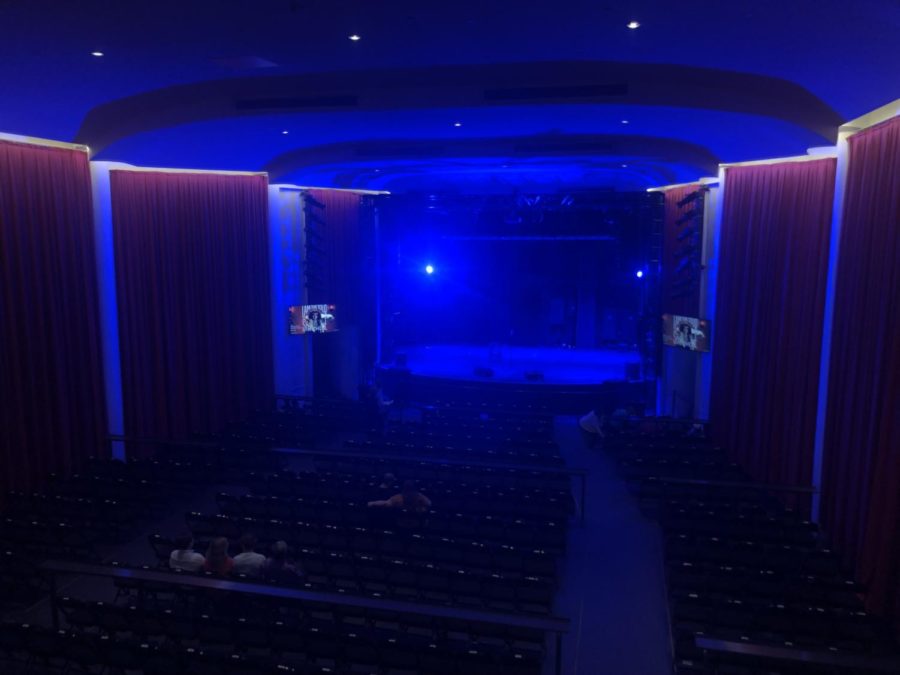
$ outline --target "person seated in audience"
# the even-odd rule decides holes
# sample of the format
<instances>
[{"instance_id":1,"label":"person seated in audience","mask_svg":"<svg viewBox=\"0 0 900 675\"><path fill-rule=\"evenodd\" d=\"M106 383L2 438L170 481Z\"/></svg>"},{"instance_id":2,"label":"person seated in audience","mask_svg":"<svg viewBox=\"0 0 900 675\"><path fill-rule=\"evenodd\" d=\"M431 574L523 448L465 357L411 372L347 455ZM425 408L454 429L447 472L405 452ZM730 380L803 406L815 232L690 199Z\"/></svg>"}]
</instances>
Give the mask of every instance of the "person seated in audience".
<instances>
[{"instance_id":1,"label":"person seated in audience","mask_svg":"<svg viewBox=\"0 0 900 675\"><path fill-rule=\"evenodd\" d=\"M203 555L193 550L194 543L192 535L188 533L178 536L175 540L176 549L171 552L169 560L169 564L170 568L190 572L198 572L203 568L206 561Z\"/></svg>"},{"instance_id":2,"label":"person seated in audience","mask_svg":"<svg viewBox=\"0 0 900 675\"><path fill-rule=\"evenodd\" d=\"M288 555L288 547L285 541L278 541L272 547L270 556L266 561L262 568L262 576L267 579L276 583L281 584L289 585L296 582L302 575L300 568L290 561Z\"/></svg>"},{"instance_id":3,"label":"person seated in audience","mask_svg":"<svg viewBox=\"0 0 900 675\"><path fill-rule=\"evenodd\" d=\"M206 555L203 570L221 576L230 576L234 565L234 561L228 554L229 543L227 538L223 537L218 537L210 542Z\"/></svg>"},{"instance_id":4,"label":"person seated in audience","mask_svg":"<svg viewBox=\"0 0 900 675\"><path fill-rule=\"evenodd\" d=\"M242 536L240 541L242 552L234 557L234 561L233 574L243 574L249 576L259 576L263 566L266 562L266 556L255 552L255 548L257 541L255 536L250 533L246 533Z\"/></svg>"},{"instance_id":5,"label":"person seated in audience","mask_svg":"<svg viewBox=\"0 0 900 675\"><path fill-rule=\"evenodd\" d=\"M386 500L379 500L367 502L369 507L402 508L418 513L423 513L429 510L431 506L431 502L425 495L418 491L414 482L410 480L406 480L403 484L402 492L394 495Z\"/></svg>"}]
</instances>

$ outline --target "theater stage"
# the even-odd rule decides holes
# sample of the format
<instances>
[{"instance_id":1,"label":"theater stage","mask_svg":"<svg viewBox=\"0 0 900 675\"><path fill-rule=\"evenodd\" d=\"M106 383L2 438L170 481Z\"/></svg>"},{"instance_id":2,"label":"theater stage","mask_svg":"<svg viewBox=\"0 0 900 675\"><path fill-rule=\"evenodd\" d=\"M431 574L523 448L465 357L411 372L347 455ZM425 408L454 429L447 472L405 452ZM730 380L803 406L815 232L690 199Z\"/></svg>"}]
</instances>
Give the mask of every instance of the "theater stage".
<instances>
[{"instance_id":1,"label":"theater stage","mask_svg":"<svg viewBox=\"0 0 900 675\"><path fill-rule=\"evenodd\" d=\"M573 349L558 347L525 347L502 345L485 346L467 345L422 345L398 349L401 364L405 354L406 367L413 376L445 379L539 385L597 385L607 382L619 382L639 376L640 356L636 350L620 349ZM528 379L525 373L541 373L541 379ZM632 364L631 374L625 368Z\"/></svg>"}]
</instances>

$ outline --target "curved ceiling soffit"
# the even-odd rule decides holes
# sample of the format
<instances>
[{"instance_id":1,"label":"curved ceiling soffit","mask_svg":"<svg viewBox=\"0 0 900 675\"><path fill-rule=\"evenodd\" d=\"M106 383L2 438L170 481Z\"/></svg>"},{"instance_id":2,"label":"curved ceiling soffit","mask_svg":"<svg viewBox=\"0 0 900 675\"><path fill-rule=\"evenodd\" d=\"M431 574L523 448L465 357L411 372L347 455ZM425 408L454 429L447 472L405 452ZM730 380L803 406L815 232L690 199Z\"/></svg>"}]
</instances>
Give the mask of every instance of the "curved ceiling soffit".
<instances>
[{"instance_id":1,"label":"curved ceiling soffit","mask_svg":"<svg viewBox=\"0 0 900 675\"><path fill-rule=\"evenodd\" d=\"M358 170L339 170L332 176L332 185L339 188L372 189L386 190L399 193L410 190L410 182L425 175L433 186L435 173L434 166L427 165L402 167L375 174ZM632 174L631 182L645 187L650 186L672 184L678 182L679 174L665 165L636 165L631 163L628 170ZM607 182L598 183L564 179L557 181L548 181L557 184L554 189L576 190L591 187L607 187ZM513 188L513 184L504 182L502 175L493 175L499 181L496 185L483 183L479 178L478 184L486 192L496 191L498 185L503 192ZM600 168L621 177L623 171L618 164L609 166L585 165L584 170L588 172ZM518 188L522 186L521 180L517 179L515 183Z\"/></svg>"},{"instance_id":2,"label":"curved ceiling soffit","mask_svg":"<svg viewBox=\"0 0 900 675\"><path fill-rule=\"evenodd\" d=\"M832 143L842 119L833 109L802 86L780 78L708 68L663 64L580 61L553 61L524 63L460 65L234 78L167 87L111 101L89 110L74 140L90 146L94 153L127 136L146 131L206 120L243 116L318 112L556 104L595 104L642 105L705 109L752 114L779 119L806 128Z\"/></svg>"},{"instance_id":3,"label":"curved ceiling soffit","mask_svg":"<svg viewBox=\"0 0 900 675\"><path fill-rule=\"evenodd\" d=\"M538 158L621 157L632 157L665 164L681 164L691 166L703 173L715 173L720 160L705 147L676 139L636 135L564 134L555 133L524 136L454 139L385 139L344 142L297 149L277 155L264 165L263 170L268 172L272 181L308 168L357 164L370 164L382 168L385 163L416 163L424 160L501 157L512 161ZM370 172L370 168L361 167L360 172Z\"/></svg>"}]
</instances>

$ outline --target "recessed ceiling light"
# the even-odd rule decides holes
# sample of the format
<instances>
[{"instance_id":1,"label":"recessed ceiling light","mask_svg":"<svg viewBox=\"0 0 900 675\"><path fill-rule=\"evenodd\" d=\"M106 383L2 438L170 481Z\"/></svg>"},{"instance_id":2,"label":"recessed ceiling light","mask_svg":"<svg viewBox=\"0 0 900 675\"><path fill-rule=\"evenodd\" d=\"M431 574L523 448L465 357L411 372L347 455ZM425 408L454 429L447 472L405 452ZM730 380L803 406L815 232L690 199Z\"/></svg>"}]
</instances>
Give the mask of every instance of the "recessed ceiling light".
<instances>
[{"instance_id":1,"label":"recessed ceiling light","mask_svg":"<svg viewBox=\"0 0 900 675\"><path fill-rule=\"evenodd\" d=\"M622 122L620 123L625 124L629 124L629 120L625 119L624 119L620 121Z\"/></svg>"},{"instance_id":2,"label":"recessed ceiling light","mask_svg":"<svg viewBox=\"0 0 900 675\"><path fill-rule=\"evenodd\" d=\"M289 130L282 130L282 135L287 135L289 134Z\"/></svg>"},{"instance_id":3,"label":"recessed ceiling light","mask_svg":"<svg viewBox=\"0 0 900 675\"><path fill-rule=\"evenodd\" d=\"M637 21L635 20L631 20L627 25L628 28L633 30L639 28L641 24Z\"/></svg>"},{"instance_id":4,"label":"recessed ceiling light","mask_svg":"<svg viewBox=\"0 0 900 675\"><path fill-rule=\"evenodd\" d=\"M349 37L350 40L355 42L361 40L361 36L357 34L351 34Z\"/></svg>"},{"instance_id":5,"label":"recessed ceiling light","mask_svg":"<svg viewBox=\"0 0 900 675\"><path fill-rule=\"evenodd\" d=\"M622 164L621 167L623 168L627 168L628 166L628 164Z\"/></svg>"},{"instance_id":6,"label":"recessed ceiling light","mask_svg":"<svg viewBox=\"0 0 900 675\"><path fill-rule=\"evenodd\" d=\"M453 125L454 127L458 127L457 128L462 126L462 123L460 122L454 122Z\"/></svg>"},{"instance_id":7,"label":"recessed ceiling light","mask_svg":"<svg viewBox=\"0 0 900 675\"><path fill-rule=\"evenodd\" d=\"M104 56L104 53L100 51L95 51L91 52L91 55L96 57L100 57Z\"/></svg>"}]
</instances>

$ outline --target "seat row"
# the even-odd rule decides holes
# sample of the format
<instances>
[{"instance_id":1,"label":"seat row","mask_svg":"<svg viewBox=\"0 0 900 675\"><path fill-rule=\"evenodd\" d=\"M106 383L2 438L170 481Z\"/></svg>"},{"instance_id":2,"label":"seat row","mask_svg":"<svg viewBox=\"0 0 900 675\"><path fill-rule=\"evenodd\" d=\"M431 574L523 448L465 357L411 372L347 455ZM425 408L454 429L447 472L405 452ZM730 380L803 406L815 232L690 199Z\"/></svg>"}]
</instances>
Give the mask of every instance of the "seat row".
<instances>
[{"instance_id":1,"label":"seat row","mask_svg":"<svg viewBox=\"0 0 900 675\"><path fill-rule=\"evenodd\" d=\"M525 469L499 466L487 466L476 464L448 464L437 461L423 461L416 459L395 459L332 456L322 454L314 457L313 462L317 472L381 477L390 472L401 480L411 479L422 483L434 480L463 483L474 486L493 486L499 489L511 488L571 492L571 480L569 474L537 468Z\"/></svg>"},{"instance_id":2,"label":"seat row","mask_svg":"<svg viewBox=\"0 0 900 675\"><path fill-rule=\"evenodd\" d=\"M319 502L330 503L338 497L354 503L365 503L371 500L385 499L401 491L401 484L394 483L382 488L379 481L364 477L342 474L309 473L296 475L250 476L247 482L251 494L241 498L241 510L252 516L269 515L276 518L292 517L293 504L301 505ZM574 513L574 504L571 494L566 491L550 491L538 488L518 489L514 487L500 488L489 485L474 486L452 481L419 481L416 486L439 510L454 513L470 513L527 519L562 519Z\"/></svg>"},{"instance_id":3,"label":"seat row","mask_svg":"<svg viewBox=\"0 0 900 675\"><path fill-rule=\"evenodd\" d=\"M351 439L345 442L345 447L355 452L367 452L376 455L399 455L412 458L429 457L458 460L470 462L501 462L516 464L556 467L562 466L564 462L558 451L553 453L516 448L487 448L469 447L463 444L441 445L413 442L397 442L389 440L374 439L360 440Z\"/></svg>"},{"instance_id":4,"label":"seat row","mask_svg":"<svg viewBox=\"0 0 900 675\"><path fill-rule=\"evenodd\" d=\"M261 542L284 540L299 548L321 549L328 553L347 551L400 558L405 556L429 559L437 565L459 565L466 561L472 566L510 570L522 569L529 576L552 576L556 569L556 553L550 550L460 537L449 537L445 535L390 529L323 526L315 523L277 521L247 518L234 519L219 515L209 515L193 512L186 515L187 526L198 540L224 537L236 541L243 532L252 531Z\"/></svg>"},{"instance_id":5,"label":"seat row","mask_svg":"<svg viewBox=\"0 0 900 675\"><path fill-rule=\"evenodd\" d=\"M532 630L497 625L343 606L339 608L323 603L285 604L277 600L256 602L223 594L185 594L175 585L172 597L140 604L133 597L121 605L60 597L57 606L68 627L83 635L105 637L116 642L141 642L160 647L191 648L208 653L236 654L247 659L251 654L290 667L307 668L328 667L340 672L375 673L402 671L452 674L466 672L486 673L493 672L520 675L539 673L543 655L543 636Z\"/></svg>"},{"instance_id":6,"label":"seat row","mask_svg":"<svg viewBox=\"0 0 900 675\"><path fill-rule=\"evenodd\" d=\"M824 650L836 653L872 653L884 645L884 627L863 610L859 594L862 589L848 579L838 557L824 546L818 527L799 512L780 503L771 492L754 485L711 442L685 437L683 430L669 434L650 425L648 434L626 430L603 445L617 460L621 472L640 501L643 512L659 522L665 539L666 575L677 673L728 673L752 675L758 672L814 672L773 659L709 654L695 645L698 636L755 645Z\"/></svg>"},{"instance_id":7,"label":"seat row","mask_svg":"<svg viewBox=\"0 0 900 675\"><path fill-rule=\"evenodd\" d=\"M402 530L457 540L463 539L473 541L549 551L555 554L563 553L566 545L567 519L538 518L526 519L513 517L485 516L453 513L435 509L426 514L413 513L391 509L377 509L367 508L366 504L343 503L318 501L304 505L295 502L291 511L297 517L279 522L302 523L301 528L320 527L361 528L365 530ZM241 510L239 514L227 517L234 521L234 527L239 530L243 529L240 524L248 519ZM256 521L265 522L266 518L255 518Z\"/></svg>"}]
</instances>

